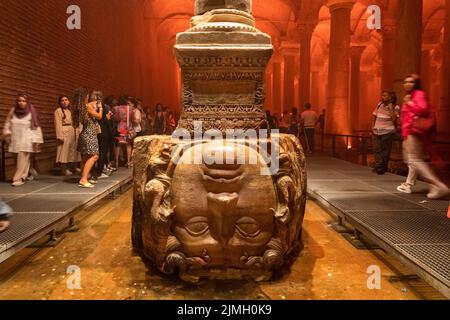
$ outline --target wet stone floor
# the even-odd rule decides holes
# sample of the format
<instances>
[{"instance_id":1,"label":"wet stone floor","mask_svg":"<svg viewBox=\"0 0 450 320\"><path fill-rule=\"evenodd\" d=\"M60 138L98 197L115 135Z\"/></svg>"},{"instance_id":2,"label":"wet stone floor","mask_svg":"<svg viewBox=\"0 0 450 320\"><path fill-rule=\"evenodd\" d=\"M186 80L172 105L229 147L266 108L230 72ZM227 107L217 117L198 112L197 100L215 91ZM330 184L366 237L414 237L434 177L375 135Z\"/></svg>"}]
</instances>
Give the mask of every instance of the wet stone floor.
<instances>
[{"instance_id":1,"label":"wet stone floor","mask_svg":"<svg viewBox=\"0 0 450 320\"><path fill-rule=\"evenodd\" d=\"M205 282L195 285L183 283L173 278L168 278L146 268L140 257L133 255L130 240L132 192L128 191L116 200L105 200L80 215L79 231L75 233L67 233L64 239L54 248L35 249L27 248L0 265L0 300L19 299L48 300L72 299L81 300L87 299L130 300L160 300L171 299L202 300L224 299L243 300L247 299L261 300L370 299L387 299L406 300L429 299L443 299L445 298L420 279L407 277L412 273L395 259L390 257L380 250L357 250L340 235L330 228L331 217L313 202L308 202L304 225L304 249L289 271L274 281L259 283L251 281L217 281ZM368 266L378 266L381 270L381 289L368 290ZM80 289L69 288L67 284L70 276L67 269L71 266L78 266L80 271Z\"/></svg>"}]
</instances>

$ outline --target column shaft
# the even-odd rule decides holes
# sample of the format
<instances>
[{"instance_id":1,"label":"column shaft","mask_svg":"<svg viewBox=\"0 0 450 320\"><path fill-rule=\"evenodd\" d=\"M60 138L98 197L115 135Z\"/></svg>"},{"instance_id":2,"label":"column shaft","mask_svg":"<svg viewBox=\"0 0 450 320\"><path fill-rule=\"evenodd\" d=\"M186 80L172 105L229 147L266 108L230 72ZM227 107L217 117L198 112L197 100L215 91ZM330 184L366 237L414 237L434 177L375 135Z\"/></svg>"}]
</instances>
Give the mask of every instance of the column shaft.
<instances>
[{"instance_id":1,"label":"column shaft","mask_svg":"<svg viewBox=\"0 0 450 320\"><path fill-rule=\"evenodd\" d=\"M330 6L331 16L331 27L330 42L329 63L328 86L328 99L327 108L328 108L326 124L326 131L330 133L337 133L344 134L349 133L350 129L349 114L349 68L350 30L352 2L334 4Z\"/></svg>"}]
</instances>

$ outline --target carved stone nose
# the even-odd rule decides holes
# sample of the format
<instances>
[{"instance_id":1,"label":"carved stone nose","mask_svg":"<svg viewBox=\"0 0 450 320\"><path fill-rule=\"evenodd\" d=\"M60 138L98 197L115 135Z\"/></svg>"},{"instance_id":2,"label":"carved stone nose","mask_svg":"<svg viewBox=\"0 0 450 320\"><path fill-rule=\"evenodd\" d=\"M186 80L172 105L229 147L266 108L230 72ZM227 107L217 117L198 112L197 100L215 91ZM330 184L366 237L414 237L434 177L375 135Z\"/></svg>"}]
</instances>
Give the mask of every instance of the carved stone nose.
<instances>
[{"instance_id":1,"label":"carved stone nose","mask_svg":"<svg viewBox=\"0 0 450 320\"><path fill-rule=\"evenodd\" d=\"M228 194L230 193L221 193L219 194L209 193L207 197L208 202L209 220L210 230L212 237L224 246L228 243L229 239L233 236L234 232L234 224L232 220L228 215L233 212L237 205L240 196L236 193Z\"/></svg>"}]
</instances>

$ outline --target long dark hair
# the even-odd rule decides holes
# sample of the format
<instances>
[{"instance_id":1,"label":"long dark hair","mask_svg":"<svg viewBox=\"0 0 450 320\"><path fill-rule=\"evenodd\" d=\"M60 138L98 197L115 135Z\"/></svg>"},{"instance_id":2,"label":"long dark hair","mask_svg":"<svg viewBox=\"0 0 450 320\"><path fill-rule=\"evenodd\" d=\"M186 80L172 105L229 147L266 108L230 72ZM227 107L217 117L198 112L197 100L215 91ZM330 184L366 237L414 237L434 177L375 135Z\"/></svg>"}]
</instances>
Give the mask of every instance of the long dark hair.
<instances>
[{"instance_id":1,"label":"long dark hair","mask_svg":"<svg viewBox=\"0 0 450 320\"><path fill-rule=\"evenodd\" d=\"M388 92L390 96L392 105L395 107L396 107L398 102L398 98L396 92L394 91L388 91Z\"/></svg>"},{"instance_id":2,"label":"long dark hair","mask_svg":"<svg viewBox=\"0 0 450 320\"><path fill-rule=\"evenodd\" d=\"M82 87L75 90L73 100L72 110L73 122L73 127L78 128L80 124L85 122L87 119L87 106L85 105L86 97L87 97L89 93L87 88L83 87Z\"/></svg>"},{"instance_id":3,"label":"long dark hair","mask_svg":"<svg viewBox=\"0 0 450 320\"><path fill-rule=\"evenodd\" d=\"M414 91L418 90L422 90L422 81L419 75L417 74L411 74L407 76L406 75L405 79L409 78L413 78L415 83L413 90Z\"/></svg>"}]
</instances>

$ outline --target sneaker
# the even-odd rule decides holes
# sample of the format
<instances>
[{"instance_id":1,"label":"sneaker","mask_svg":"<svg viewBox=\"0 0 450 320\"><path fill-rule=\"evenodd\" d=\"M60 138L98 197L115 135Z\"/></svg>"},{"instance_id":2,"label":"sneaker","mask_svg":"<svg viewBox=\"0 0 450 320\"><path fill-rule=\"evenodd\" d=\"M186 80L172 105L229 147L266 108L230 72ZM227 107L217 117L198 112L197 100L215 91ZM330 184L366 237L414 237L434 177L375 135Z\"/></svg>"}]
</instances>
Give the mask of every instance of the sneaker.
<instances>
[{"instance_id":1,"label":"sneaker","mask_svg":"<svg viewBox=\"0 0 450 320\"><path fill-rule=\"evenodd\" d=\"M22 180L24 179L22 179L12 182L11 186L12 185L14 187L18 187L23 185L26 183Z\"/></svg>"},{"instance_id":2,"label":"sneaker","mask_svg":"<svg viewBox=\"0 0 450 320\"><path fill-rule=\"evenodd\" d=\"M33 168L30 168L29 173L31 176L36 177L39 175L37 171Z\"/></svg>"},{"instance_id":3,"label":"sneaker","mask_svg":"<svg viewBox=\"0 0 450 320\"><path fill-rule=\"evenodd\" d=\"M64 176L70 176L74 174L70 171L70 170L66 169L64 172Z\"/></svg>"},{"instance_id":4,"label":"sneaker","mask_svg":"<svg viewBox=\"0 0 450 320\"><path fill-rule=\"evenodd\" d=\"M96 178L99 179L104 179L109 177L107 174L103 173L101 173L103 174Z\"/></svg>"},{"instance_id":5,"label":"sneaker","mask_svg":"<svg viewBox=\"0 0 450 320\"><path fill-rule=\"evenodd\" d=\"M428 193L427 197L432 200L436 200L441 199L445 197L450 194L450 189L446 187L440 188L434 187L434 185L431 189L430 193Z\"/></svg>"},{"instance_id":6,"label":"sneaker","mask_svg":"<svg viewBox=\"0 0 450 320\"><path fill-rule=\"evenodd\" d=\"M96 178L90 178L88 182L91 184L96 185L98 182Z\"/></svg>"},{"instance_id":7,"label":"sneaker","mask_svg":"<svg viewBox=\"0 0 450 320\"><path fill-rule=\"evenodd\" d=\"M397 191L408 194L412 194L412 186L410 184L406 183L402 183L401 185L397 187Z\"/></svg>"},{"instance_id":8,"label":"sneaker","mask_svg":"<svg viewBox=\"0 0 450 320\"><path fill-rule=\"evenodd\" d=\"M80 168L76 168L75 171L76 174L81 174L81 169Z\"/></svg>"}]
</instances>

